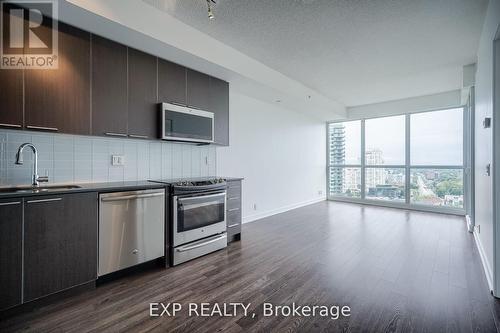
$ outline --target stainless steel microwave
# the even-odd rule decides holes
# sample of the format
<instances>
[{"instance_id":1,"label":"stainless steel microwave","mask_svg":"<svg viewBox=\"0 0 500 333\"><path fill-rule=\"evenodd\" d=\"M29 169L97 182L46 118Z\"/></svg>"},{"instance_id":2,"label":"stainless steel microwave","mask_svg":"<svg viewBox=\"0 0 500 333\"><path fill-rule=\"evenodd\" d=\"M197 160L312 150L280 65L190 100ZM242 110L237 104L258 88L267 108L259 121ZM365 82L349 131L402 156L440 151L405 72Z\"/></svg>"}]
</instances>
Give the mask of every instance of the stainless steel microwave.
<instances>
[{"instance_id":1,"label":"stainless steel microwave","mask_svg":"<svg viewBox=\"0 0 500 333\"><path fill-rule=\"evenodd\" d=\"M204 143L214 143L214 113L206 111L168 103L161 103L161 115L162 119L161 138L165 140Z\"/></svg>"}]
</instances>

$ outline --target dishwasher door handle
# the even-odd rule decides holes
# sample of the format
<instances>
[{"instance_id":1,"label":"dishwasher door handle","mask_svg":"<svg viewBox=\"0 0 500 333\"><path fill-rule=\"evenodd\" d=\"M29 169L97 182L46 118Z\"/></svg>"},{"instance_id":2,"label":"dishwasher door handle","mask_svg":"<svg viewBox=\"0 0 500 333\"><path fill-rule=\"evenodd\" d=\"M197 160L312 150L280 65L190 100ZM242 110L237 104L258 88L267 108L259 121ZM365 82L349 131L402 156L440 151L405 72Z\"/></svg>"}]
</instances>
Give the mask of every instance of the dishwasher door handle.
<instances>
[{"instance_id":1,"label":"dishwasher door handle","mask_svg":"<svg viewBox=\"0 0 500 333\"><path fill-rule=\"evenodd\" d=\"M129 195L117 197L111 197L101 198L101 201L105 202L120 201L127 200L131 200L138 199L155 197L164 196L164 193L162 192L158 193L147 194L133 195Z\"/></svg>"}]
</instances>

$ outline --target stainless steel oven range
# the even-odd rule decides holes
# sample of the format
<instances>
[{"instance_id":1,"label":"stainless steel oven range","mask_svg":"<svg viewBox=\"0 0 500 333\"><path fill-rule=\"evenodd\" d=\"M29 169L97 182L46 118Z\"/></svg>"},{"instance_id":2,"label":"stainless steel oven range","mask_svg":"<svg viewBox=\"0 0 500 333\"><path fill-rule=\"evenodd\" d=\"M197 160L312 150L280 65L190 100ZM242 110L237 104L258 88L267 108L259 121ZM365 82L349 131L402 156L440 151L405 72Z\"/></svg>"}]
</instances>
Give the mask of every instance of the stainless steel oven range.
<instances>
[{"instance_id":1,"label":"stainless steel oven range","mask_svg":"<svg viewBox=\"0 0 500 333\"><path fill-rule=\"evenodd\" d=\"M187 261L223 248L227 247L226 224L226 183L225 179L214 179L202 179L186 181L179 181L172 184L171 191L171 261L174 266Z\"/></svg>"}]
</instances>

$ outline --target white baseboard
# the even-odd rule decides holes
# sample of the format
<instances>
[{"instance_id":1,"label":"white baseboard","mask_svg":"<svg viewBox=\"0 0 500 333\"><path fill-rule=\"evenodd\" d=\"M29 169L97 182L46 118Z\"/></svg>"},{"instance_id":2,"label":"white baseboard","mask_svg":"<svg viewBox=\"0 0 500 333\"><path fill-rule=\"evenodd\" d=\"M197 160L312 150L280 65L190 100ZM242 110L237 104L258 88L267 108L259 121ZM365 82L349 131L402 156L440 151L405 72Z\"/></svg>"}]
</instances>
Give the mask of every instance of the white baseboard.
<instances>
[{"instance_id":1,"label":"white baseboard","mask_svg":"<svg viewBox=\"0 0 500 333\"><path fill-rule=\"evenodd\" d=\"M259 213L242 217L243 223L248 223L256 221L261 219L267 217L288 211L294 209L298 208L326 200L326 197L319 197L321 198L317 198L310 200L294 204L285 206L275 209L266 211L266 212Z\"/></svg>"},{"instance_id":2,"label":"white baseboard","mask_svg":"<svg viewBox=\"0 0 500 333\"><path fill-rule=\"evenodd\" d=\"M493 289L493 272L489 264L483 247L479 237L478 237L476 229L473 233L475 241L481 260L483 267L487 280L488 285L491 292Z\"/></svg>"}]
</instances>

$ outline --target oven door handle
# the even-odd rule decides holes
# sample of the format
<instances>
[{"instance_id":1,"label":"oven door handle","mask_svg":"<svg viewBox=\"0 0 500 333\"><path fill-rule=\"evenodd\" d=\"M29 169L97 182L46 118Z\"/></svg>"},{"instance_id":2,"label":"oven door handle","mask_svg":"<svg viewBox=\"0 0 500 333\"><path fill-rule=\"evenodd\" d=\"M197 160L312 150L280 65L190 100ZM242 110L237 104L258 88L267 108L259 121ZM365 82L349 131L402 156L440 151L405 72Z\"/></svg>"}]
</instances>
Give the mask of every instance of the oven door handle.
<instances>
[{"instance_id":1,"label":"oven door handle","mask_svg":"<svg viewBox=\"0 0 500 333\"><path fill-rule=\"evenodd\" d=\"M223 235L218 236L215 238L210 239L204 242L195 244L193 245L180 247L175 249L178 252L185 252L191 250L208 245L209 244L219 241L223 239L227 238L226 234L221 234Z\"/></svg>"},{"instance_id":2,"label":"oven door handle","mask_svg":"<svg viewBox=\"0 0 500 333\"><path fill-rule=\"evenodd\" d=\"M218 197L226 196L226 192L221 192L221 193L206 195L199 195L191 197L187 197L177 198L178 201L186 201L195 200L203 198L207 198Z\"/></svg>"}]
</instances>

